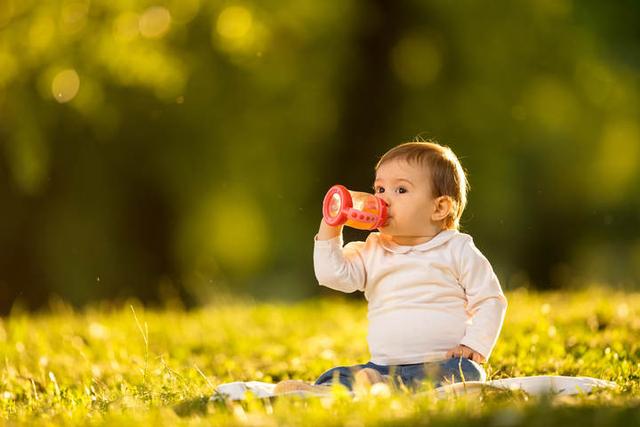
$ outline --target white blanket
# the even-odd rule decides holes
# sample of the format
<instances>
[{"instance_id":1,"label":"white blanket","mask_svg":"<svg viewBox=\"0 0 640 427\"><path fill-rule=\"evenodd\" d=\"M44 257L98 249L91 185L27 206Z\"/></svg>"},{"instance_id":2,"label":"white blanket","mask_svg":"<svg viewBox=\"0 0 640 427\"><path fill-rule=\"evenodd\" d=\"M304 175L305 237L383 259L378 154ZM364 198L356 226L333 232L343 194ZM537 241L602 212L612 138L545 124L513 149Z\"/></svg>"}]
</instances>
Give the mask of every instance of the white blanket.
<instances>
[{"instance_id":1,"label":"white blanket","mask_svg":"<svg viewBox=\"0 0 640 427\"><path fill-rule=\"evenodd\" d=\"M588 377L554 376L545 375L541 376L536 376L505 378L483 382L477 381L471 381L445 385L435 389L439 396L471 393L475 393L480 391L482 387L490 387L496 389L521 390L530 395L541 395L545 394L562 395L573 395L582 393L586 394L591 392L595 388L616 388L617 384L614 382Z\"/></svg>"},{"instance_id":2,"label":"white blanket","mask_svg":"<svg viewBox=\"0 0 640 427\"><path fill-rule=\"evenodd\" d=\"M521 390L530 395L552 394L557 395L570 395L582 393L589 393L592 389L600 387L607 388L617 388L616 383L609 381L588 377L552 376L530 376L499 379L484 382L476 381L470 381L440 386L433 391L440 397L480 392L483 387L490 387L496 389ZM233 400L244 400L247 392L251 392L256 398L264 398L273 397L275 384L255 381L247 382L232 382L219 385L216 389L216 393L211 399L226 398ZM331 394L329 392L325 393L301 391L287 393L287 395L310 396L319 396Z\"/></svg>"}]
</instances>

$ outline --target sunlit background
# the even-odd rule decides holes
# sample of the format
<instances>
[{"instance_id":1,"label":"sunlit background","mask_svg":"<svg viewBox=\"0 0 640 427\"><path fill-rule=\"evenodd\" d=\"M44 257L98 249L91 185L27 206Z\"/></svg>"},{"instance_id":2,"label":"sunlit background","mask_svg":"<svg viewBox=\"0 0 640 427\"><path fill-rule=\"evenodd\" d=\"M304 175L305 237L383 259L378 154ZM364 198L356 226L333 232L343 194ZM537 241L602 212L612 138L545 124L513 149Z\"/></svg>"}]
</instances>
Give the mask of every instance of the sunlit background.
<instances>
[{"instance_id":1,"label":"sunlit background","mask_svg":"<svg viewBox=\"0 0 640 427\"><path fill-rule=\"evenodd\" d=\"M593 282L638 289L640 281L640 2L583 2L564 0L473 1L295 0L265 1L147 0L1 0L0 13L0 312L6 312L16 305L36 309L55 295L78 305L93 300L134 296L151 303L178 299L188 306L206 302L219 292L242 292L262 298L300 298L320 292L312 275L312 241L321 217L321 201L328 187L338 182L361 192L370 190L375 160L390 147L417 137L433 138L453 148L468 171L472 189L462 225L493 264L504 288L576 288ZM346 240L366 237L364 233L346 230Z\"/></svg>"}]
</instances>

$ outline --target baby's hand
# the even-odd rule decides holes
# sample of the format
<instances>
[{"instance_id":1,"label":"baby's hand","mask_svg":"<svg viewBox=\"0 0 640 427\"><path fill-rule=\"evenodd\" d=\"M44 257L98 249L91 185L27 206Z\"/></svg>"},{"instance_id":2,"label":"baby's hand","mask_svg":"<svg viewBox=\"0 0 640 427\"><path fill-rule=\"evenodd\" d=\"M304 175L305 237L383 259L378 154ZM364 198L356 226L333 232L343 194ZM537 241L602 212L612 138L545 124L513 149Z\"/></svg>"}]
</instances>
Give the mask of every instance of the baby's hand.
<instances>
[{"instance_id":1,"label":"baby's hand","mask_svg":"<svg viewBox=\"0 0 640 427\"><path fill-rule=\"evenodd\" d=\"M458 357L462 357L470 359L477 363L481 363L485 361L485 358L479 353L468 347L461 344L448 351L446 355L447 358Z\"/></svg>"}]
</instances>

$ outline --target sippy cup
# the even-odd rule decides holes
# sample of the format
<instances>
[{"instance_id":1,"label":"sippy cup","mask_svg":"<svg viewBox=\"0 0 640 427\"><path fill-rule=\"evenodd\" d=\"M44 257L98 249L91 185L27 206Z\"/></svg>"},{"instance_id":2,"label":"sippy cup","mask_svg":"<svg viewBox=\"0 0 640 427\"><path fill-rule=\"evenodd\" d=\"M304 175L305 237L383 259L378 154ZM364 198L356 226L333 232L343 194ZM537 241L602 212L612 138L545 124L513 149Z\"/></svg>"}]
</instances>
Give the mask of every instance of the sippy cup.
<instances>
[{"instance_id":1,"label":"sippy cup","mask_svg":"<svg viewBox=\"0 0 640 427\"><path fill-rule=\"evenodd\" d=\"M344 224L351 227L364 230L372 230L380 227L384 225L387 219L387 204L380 198L372 194L361 192L350 191L345 187L341 185L335 185L329 189L324 198L323 205L323 216L326 223L332 226L336 226Z\"/></svg>"}]
</instances>

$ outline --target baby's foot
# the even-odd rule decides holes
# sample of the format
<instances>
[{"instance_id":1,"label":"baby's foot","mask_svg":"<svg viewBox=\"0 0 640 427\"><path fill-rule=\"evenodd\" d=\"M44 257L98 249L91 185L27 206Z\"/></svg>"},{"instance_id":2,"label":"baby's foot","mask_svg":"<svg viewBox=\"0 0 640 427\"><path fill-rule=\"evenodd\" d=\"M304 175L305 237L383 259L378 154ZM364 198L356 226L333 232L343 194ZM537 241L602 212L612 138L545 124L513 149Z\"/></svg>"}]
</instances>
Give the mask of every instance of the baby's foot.
<instances>
[{"instance_id":1,"label":"baby's foot","mask_svg":"<svg viewBox=\"0 0 640 427\"><path fill-rule=\"evenodd\" d=\"M292 392L301 391L317 393L326 393L330 391L330 386L322 385L316 385L312 384L299 380L285 380L278 383L272 392L276 395Z\"/></svg>"},{"instance_id":2,"label":"baby's foot","mask_svg":"<svg viewBox=\"0 0 640 427\"><path fill-rule=\"evenodd\" d=\"M354 387L359 388L369 389L373 385L377 383L382 383L386 382L384 378L377 370L370 368L364 368L356 372L355 376L355 383Z\"/></svg>"}]
</instances>

